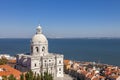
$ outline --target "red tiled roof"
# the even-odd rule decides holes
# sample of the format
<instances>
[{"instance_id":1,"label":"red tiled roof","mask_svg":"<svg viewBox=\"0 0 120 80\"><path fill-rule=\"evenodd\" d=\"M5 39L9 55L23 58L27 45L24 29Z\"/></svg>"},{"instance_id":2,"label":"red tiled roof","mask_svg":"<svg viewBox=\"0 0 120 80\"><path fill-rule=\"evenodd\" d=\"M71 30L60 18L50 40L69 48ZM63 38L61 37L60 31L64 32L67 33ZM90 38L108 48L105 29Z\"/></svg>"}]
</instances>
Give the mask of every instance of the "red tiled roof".
<instances>
[{"instance_id":1,"label":"red tiled roof","mask_svg":"<svg viewBox=\"0 0 120 80\"><path fill-rule=\"evenodd\" d=\"M20 76L21 72L7 65L0 65L0 69L3 71L0 71L0 76L8 76L12 74L18 79Z\"/></svg>"},{"instance_id":2,"label":"red tiled roof","mask_svg":"<svg viewBox=\"0 0 120 80\"><path fill-rule=\"evenodd\" d=\"M64 65L68 65L70 60L64 60Z\"/></svg>"}]
</instances>

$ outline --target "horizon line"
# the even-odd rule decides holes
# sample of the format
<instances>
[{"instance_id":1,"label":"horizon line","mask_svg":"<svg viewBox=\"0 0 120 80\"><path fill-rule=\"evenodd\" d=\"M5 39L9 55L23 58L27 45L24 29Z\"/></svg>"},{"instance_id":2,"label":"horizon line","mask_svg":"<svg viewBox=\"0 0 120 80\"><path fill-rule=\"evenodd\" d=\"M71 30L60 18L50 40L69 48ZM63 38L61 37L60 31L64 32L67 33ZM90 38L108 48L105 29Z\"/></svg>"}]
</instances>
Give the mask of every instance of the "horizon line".
<instances>
[{"instance_id":1,"label":"horizon line","mask_svg":"<svg viewBox=\"0 0 120 80\"><path fill-rule=\"evenodd\" d=\"M49 39L120 39L120 37L46 37ZM9 38L11 37L6 38L8 37L3 38L5 37L0 37L0 39L33 39L28 37L25 38L23 37L24 38L20 37L21 38L17 37L19 38L13 37Z\"/></svg>"}]
</instances>

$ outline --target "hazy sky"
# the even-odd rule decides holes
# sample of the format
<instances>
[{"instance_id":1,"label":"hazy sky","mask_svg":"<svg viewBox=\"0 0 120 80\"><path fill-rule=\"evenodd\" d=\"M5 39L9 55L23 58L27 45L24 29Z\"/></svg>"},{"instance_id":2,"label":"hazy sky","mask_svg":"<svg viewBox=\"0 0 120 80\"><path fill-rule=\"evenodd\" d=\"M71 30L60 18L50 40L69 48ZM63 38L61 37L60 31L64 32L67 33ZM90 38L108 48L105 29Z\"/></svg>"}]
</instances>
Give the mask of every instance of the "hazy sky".
<instances>
[{"instance_id":1,"label":"hazy sky","mask_svg":"<svg viewBox=\"0 0 120 80\"><path fill-rule=\"evenodd\" d=\"M36 27L39 25L37 24L41 24L43 31L44 34L48 37L67 37L65 38L72 37L78 38L83 37L120 37L120 0L0 0L0 38L30 38L34 35Z\"/></svg>"}]
</instances>

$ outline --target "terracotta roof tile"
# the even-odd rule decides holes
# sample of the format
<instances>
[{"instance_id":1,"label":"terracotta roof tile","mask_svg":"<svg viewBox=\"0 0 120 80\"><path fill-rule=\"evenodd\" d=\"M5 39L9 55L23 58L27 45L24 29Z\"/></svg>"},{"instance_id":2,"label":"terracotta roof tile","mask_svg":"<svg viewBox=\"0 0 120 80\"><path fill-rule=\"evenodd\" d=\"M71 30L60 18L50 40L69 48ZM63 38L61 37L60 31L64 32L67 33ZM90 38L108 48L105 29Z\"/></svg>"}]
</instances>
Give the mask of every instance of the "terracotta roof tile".
<instances>
[{"instance_id":1,"label":"terracotta roof tile","mask_svg":"<svg viewBox=\"0 0 120 80\"><path fill-rule=\"evenodd\" d=\"M18 79L20 76L21 72L7 65L0 65L0 70L1 68L0 75L0 76L4 76L2 75L7 76L8 76L12 74Z\"/></svg>"},{"instance_id":2,"label":"terracotta roof tile","mask_svg":"<svg viewBox=\"0 0 120 80\"><path fill-rule=\"evenodd\" d=\"M64 65L68 65L70 61L71 60L64 60Z\"/></svg>"}]
</instances>

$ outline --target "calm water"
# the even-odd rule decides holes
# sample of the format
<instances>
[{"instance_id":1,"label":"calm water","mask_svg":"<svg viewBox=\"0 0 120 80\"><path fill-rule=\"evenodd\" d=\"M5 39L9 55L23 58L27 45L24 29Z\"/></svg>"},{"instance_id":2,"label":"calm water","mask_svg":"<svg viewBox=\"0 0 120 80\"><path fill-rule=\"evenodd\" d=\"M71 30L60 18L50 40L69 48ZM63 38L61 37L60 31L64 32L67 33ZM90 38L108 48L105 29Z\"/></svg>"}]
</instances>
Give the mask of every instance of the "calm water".
<instances>
[{"instance_id":1,"label":"calm water","mask_svg":"<svg viewBox=\"0 0 120 80\"><path fill-rule=\"evenodd\" d=\"M53 52L57 53L64 54L64 56L67 60L68 59L83 61L93 61L110 64L117 65L119 65L120 67L120 39L48 39L49 41L49 52ZM30 39L0 39L0 54L5 53L7 54L14 55L18 53L29 53L30 49L29 50L30 46Z\"/></svg>"}]
</instances>

